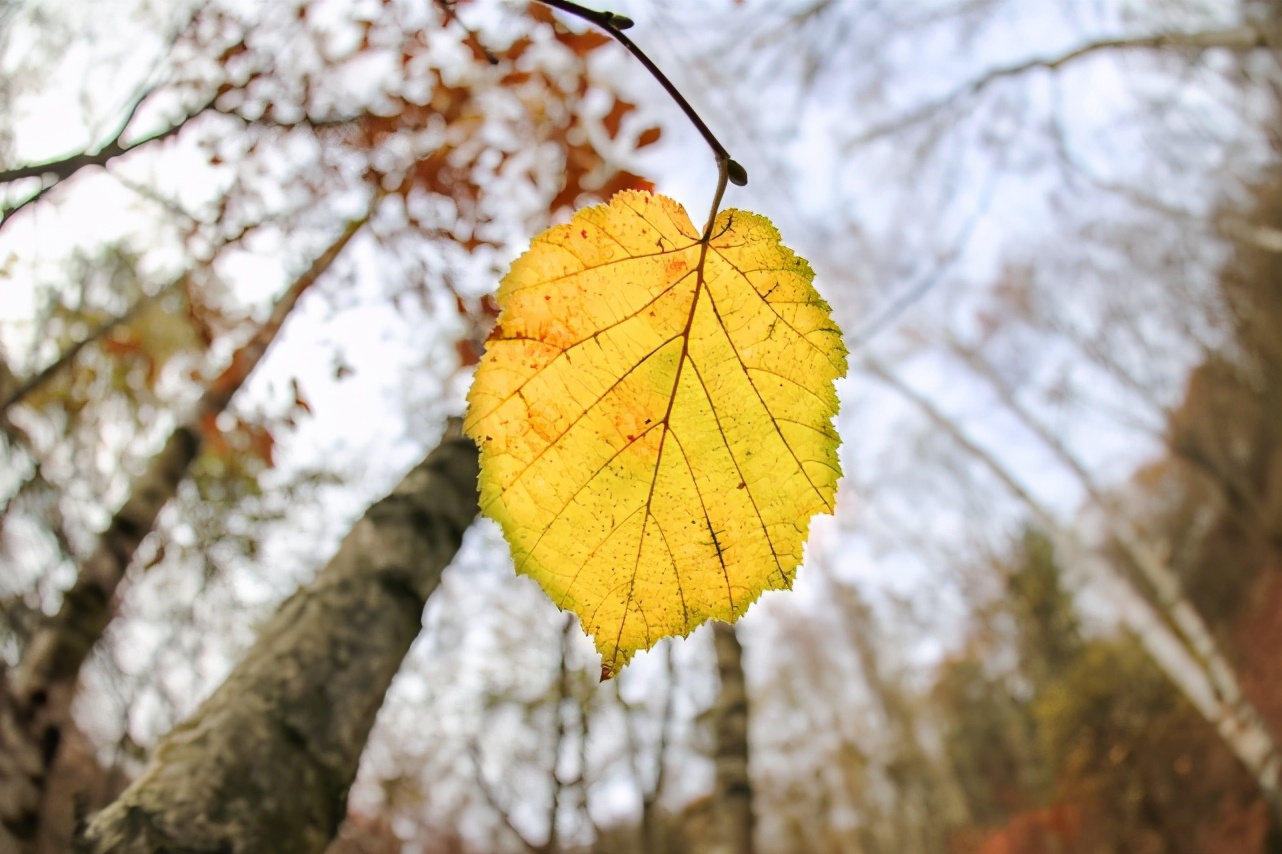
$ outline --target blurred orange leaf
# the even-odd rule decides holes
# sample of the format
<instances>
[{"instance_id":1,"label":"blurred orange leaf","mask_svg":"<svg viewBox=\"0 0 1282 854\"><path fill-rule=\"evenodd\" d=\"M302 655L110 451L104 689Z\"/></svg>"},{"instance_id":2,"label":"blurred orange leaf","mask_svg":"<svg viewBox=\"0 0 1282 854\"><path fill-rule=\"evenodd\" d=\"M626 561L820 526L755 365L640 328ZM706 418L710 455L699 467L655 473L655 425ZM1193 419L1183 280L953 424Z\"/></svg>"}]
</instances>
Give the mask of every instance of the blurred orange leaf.
<instances>
[{"instance_id":1,"label":"blurred orange leaf","mask_svg":"<svg viewBox=\"0 0 1282 854\"><path fill-rule=\"evenodd\" d=\"M637 148L642 148L656 143L661 138L661 128L656 126L647 129L639 135L636 145Z\"/></svg>"},{"instance_id":2,"label":"blurred orange leaf","mask_svg":"<svg viewBox=\"0 0 1282 854\"><path fill-rule=\"evenodd\" d=\"M611 139L616 138L620 131L623 118L635 109L635 105L617 97L610 110L602 119L602 125Z\"/></svg>"}]
</instances>

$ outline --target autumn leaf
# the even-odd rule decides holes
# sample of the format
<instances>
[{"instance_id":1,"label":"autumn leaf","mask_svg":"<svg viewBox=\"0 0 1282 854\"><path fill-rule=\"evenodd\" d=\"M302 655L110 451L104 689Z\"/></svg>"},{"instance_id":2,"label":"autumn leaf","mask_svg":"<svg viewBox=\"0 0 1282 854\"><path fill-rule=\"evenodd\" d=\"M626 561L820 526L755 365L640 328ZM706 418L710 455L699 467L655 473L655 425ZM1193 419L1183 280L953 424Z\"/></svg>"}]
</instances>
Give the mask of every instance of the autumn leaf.
<instances>
[{"instance_id":1,"label":"autumn leaf","mask_svg":"<svg viewBox=\"0 0 1282 854\"><path fill-rule=\"evenodd\" d=\"M835 380L846 372L846 351L828 306L813 289L811 267L781 244L775 228L760 215L732 210L719 214L706 252L684 208L665 197L629 190L538 236L500 284L500 313L471 387L466 428L481 448L481 509L501 524L519 572L535 578L556 604L577 614L603 657L602 678L613 676L635 653L670 635L685 635L709 618L733 621L766 590L790 588L813 514L831 512L838 476Z\"/></svg>"}]
</instances>

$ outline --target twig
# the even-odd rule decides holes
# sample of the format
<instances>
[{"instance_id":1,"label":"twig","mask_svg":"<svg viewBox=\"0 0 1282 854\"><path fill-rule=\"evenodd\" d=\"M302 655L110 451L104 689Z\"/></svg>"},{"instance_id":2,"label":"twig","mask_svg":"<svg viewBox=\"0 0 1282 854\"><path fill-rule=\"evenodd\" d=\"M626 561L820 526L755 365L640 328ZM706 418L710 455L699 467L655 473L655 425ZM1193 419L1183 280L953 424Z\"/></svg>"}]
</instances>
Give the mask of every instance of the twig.
<instances>
[{"instance_id":1,"label":"twig","mask_svg":"<svg viewBox=\"0 0 1282 854\"><path fill-rule=\"evenodd\" d=\"M482 795L488 804L499 816L510 833L519 840L526 851L537 854L538 847L529 842L522 831L515 824L507 807L503 805L496 792L483 771L479 746L475 738L469 742L468 751L474 767L476 780Z\"/></svg>"},{"instance_id":2,"label":"twig","mask_svg":"<svg viewBox=\"0 0 1282 854\"><path fill-rule=\"evenodd\" d=\"M52 176L55 184L65 180L81 169L95 165L101 166L116 158L145 145L166 139L178 133L188 122L214 107L214 97L210 99L164 130L126 144L122 143L122 138L128 126L128 122L124 123L112 139L97 149L42 163L18 167L0 172L0 184L5 184L28 178ZM131 108L129 115L131 120L138 107L138 103Z\"/></svg>"},{"instance_id":3,"label":"twig","mask_svg":"<svg viewBox=\"0 0 1282 854\"><path fill-rule=\"evenodd\" d=\"M630 52L664 88L700 133L713 152L718 170L718 183L710 214L702 236L702 241L706 247L727 182L740 186L746 185L748 178L744 167L732 159L727 151L677 88L647 55L621 31L633 27L633 21L625 16L610 12L596 11L567 0L539 0L546 5L573 15L594 24L604 30Z\"/></svg>"},{"instance_id":4,"label":"twig","mask_svg":"<svg viewBox=\"0 0 1282 854\"><path fill-rule=\"evenodd\" d=\"M61 182L54 182L43 186L38 190L30 195L13 204L8 206L0 207L0 228L9 221L13 216L26 207L36 203L48 192L55 187Z\"/></svg>"},{"instance_id":5,"label":"twig","mask_svg":"<svg viewBox=\"0 0 1282 854\"><path fill-rule=\"evenodd\" d=\"M142 102L153 90L148 90L129 109L127 117L111 140L97 149L42 163L0 171L0 186L29 178L52 179L46 181L32 194L11 205L0 208L0 228L11 221L14 215L26 207L37 202L50 191L82 169L91 166L106 166L109 162L138 148L167 139L177 134L195 118L215 108L213 97L164 130L127 144L122 143L122 138Z\"/></svg>"},{"instance_id":6,"label":"twig","mask_svg":"<svg viewBox=\"0 0 1282 854\"><path fill-rule=\"evenodd\" d=\"M1254 27L1246 26L1220 30L1186 33L1179 32L1127 38L1107 38L1087 43L1058 56L1035 58L997 68L941 97L922 106L897 119L875 126L852 140L848 147L855 148L881 137L905 130L928 119L951 104L977 95L993 83L1004 78L1017 76L1034 69L1056 70L1090 54L1113 49L1141 49L1190 48L1202 51L1217 48L1241 51L1270 47L1264 34Z\"/></svg>"},{"instance_id":7,"label":"twig","mask_svg":"<svg viewBox=\"0 0 1282 854\"><path fill-rule=\"evenodd\" d=\"M452 22L457 23L462 29L466 37L465 41L483 53L488 63L492 66L498 65L500 61L498 57L486 47L475 30L469 27L458 18L454 0L436 0L436 5L440 10L443 17L442 23L446 25Z\"/></svg>"}]
</instances>

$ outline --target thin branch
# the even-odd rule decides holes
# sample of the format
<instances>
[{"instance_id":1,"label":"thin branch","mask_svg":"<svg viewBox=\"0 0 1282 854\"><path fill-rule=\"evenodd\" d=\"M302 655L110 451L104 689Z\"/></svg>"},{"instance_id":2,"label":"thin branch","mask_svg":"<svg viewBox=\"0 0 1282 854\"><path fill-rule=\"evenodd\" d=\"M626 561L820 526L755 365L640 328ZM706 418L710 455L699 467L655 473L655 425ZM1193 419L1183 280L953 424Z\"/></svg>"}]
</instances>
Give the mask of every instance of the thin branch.
<instances>
[{"instance_id":1,"label":"thin branch","mask_svg":"<svg viewBox=\"0 0 1282 854\"><path fill-rule=\"evenodd\" d=\"M21 210L40 201L44 195L57 186L57 182L49 184L46 184L34 193L9 206L4 206L0 207L0 228Z\"/></svg>"},{"instance_id":2,"label":"thin branch","mask_svg":"<svg viewBox=\"0 0 1282 854\"><path fill-rule=\"evenodd\" d=\"M214 108L215 98L211 98L183 118L163 130L126 144L121 141L128 125L127 121L112 139L97 149L42 163L23 166L0 171L0 184L6 184L29 178L54 177L54 184L64 181L82 169L91 166L104 166L112 160L143 146L169 138L177 134L191 121L200 115ZM129 113L131 120L138 106L134 104Z\"/></svg>"},{"instance_id":3,"label":"thin branch","mask_svg":"<svg viewBox=\"0 0 1282 854\"><path fill-rule=\"evenodd\" d=\"M1137 206L1177 220L1189 226L1274 253L1282 253L1282 229L1254 222L1247 218L1226 213L1211 217L1191 210L1186 207L1170 203L1143 189L1107 179L1097 174L1088 166L1072 155L1065 142L1062 128L1057 116L1055 138L1059 158L1067 170L1073 170L1068 175L1070 181L1074 175L1082 175L1094 186L1108 193L1116 195Z\"/></svg>"},{"instance_id":4,"label":"thin branch","mask_svg":"<svg viewBox=\"0 0 1282 854\"><path fill-rule=\"evenodd\" d=\"M631 19L615 13L592 10L568 0L539 0L546 5L574 15L603 29L630 52L662 86L700 133L714 154L718 170L718 183L711 211L702 236L705 250L727 182L740 186L746 185L748 178L745 168L735 161L679 90L648 56L621 31L634 25Z\"/></svg>"},{"instance_id":5,"label":"thin branch","mask_svg":"<svg viewBox=\"0 0 1282 854\"><path fill-rule=\"evenodd\" d=\"M995 82L1037 69L1055 71L1083 57L1108 50L1161 50L1175 48L1186 48L1200 51L1221 48L1237 51L1246 51L1271 47L1264 33L1255 27L1245 26L1220 30L1164 33L1138 37L1102 39L1088 43L1054 57L1041 57L999 67L937 99L931 101L894 120L875 126L854 138L849 144L850 148L858 147L881 137L897 133L925 121L949 106L978 95Z\"/></svg>"},{"instance_id":6,"label":"thin branch","mask_svg":"<svg viewBox=\"0 0 1282 854\"><path fill-rule=\"evenodd\" d=\"M1118 509L1115 504L1100 488L1085 466L1051 430L1026 407L983 355L955 338L949 337L948 346L969 368L984 378L997 394L1003 405L1042 441L1076 476L1091 499L1115 518ZM1248 524L1260 534L1267 536L1266 511L1242 479L1220 470L1213 462L1193 448L1181 445L1170 432L1157 431L1169 450L1176 456L1188 459L1204 471L1225 500L1243 513ZM1169 421L1172 415L1169 411L1163 410Z\"/></svg>"},{"instance_id":7,"label":"thin branch","mask_svg":"<svg viewBox=\"0 0 1282 854\"><path fill-rule=\"evenodd\" d=\"M38 202L49 192L84 168L92 166L104 167L111 161L136 149L175 136L192 120L214 108L215 96L166 129L126 144L122 143L122 137L146 94L129 109L127 119L121 126L115 137L103 146L91 152L83 152L56 160L0 171L0 186L29 178L40 178L44 181L39 189L17 202L0 208L0 228L9 223L18 212Z\"/></svg>"},{"instance_id":8,"label":"thin branch","mask_svg":"<svg viewBox=\"0 0 1282 854\"><path fill-rule=\"evenodd\" d=\"M209 385L201 398L199 409L202 413L221 412L261 360L300 298L334 262L350 240L366 224L377 201L371 203L370 211L360 218L349 221L343 231L327 249L318 256L306 272L295 280L273 307L271 315L235 353L230 364Z\"/></svg>"},{"instance_id":9,"label":"thin branch","mask_svg":"<svg viewBox=\"0 0 1282 854\"><path fill-rule=\"evenodd\" d=\"M1053 527L1056 523L1054 517L1047 508L986 451L981 448L962 432L955 422L946 416L926 398L907 384L873 356L865 355L863 365L869 372L913 403L938 427L946 432L950 438L971 456L981 462L1045 524Z\"/></svg>"},{"instance_id":10,"label":"thin branch","mask_svg":"<svg viewBox=\"0 0 1282 854\"><path fill-rule=\"evenodd\" d=\"M536 854L540 852L539 847L529 842L525 835L515 824L507 807L503 805L496 792L483 771L479 747L475 738L469 742L468 751L474 767L477 784L483 797L492 810L497 813L508 831L518 839L526 851Z\"/></svg>"},{"instance_id":11,"label":"thin branch","mask_svg":"<svg viewBox=\"0 0 1282 854\"><path fill-rule=\"evenodd\" d=\"M160 85L154 85L145 88L136 96L128 108L111 139L117 143L121 140L140 109L147 99L159 89Z\"/></svg>"},{"instance_id":12,"label":"thin branch","mask_svg":"<svg viewBox=\"0 0 1282 854\"><path fill-rule=\"evenodd\" d=\"M442 25L447 25L456 22L465 34L465 43L480 51L485 57L488 63L492 66L499 65L500 59L484 45L477 31L463 23L457 16L454 0L436 0L435 4L442 13Z\"/></svg>"}]
</instances>

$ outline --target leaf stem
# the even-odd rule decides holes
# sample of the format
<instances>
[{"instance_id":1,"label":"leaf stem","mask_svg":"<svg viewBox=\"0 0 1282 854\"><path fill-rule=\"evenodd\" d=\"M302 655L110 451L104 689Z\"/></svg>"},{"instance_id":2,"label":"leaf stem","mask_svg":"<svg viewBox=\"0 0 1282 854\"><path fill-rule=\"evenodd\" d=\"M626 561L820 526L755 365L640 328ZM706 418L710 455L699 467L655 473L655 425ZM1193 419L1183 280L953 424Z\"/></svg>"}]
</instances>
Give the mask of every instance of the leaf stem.
<instances>
[{"instance_id":1,"label":"leaf stem","mask_svg":"<svg viewBox=\"0 0 1282 854\"><path fill-rule=\"evenodd\" d=\"M700 259L700 269L702 269L703 262L712 234L712 230L716 219L720 204L727 186L727 181L733 177L729 173L728 165L734 161L718 160L718 181L710 211L701 239L703 247Z\"/></svg>"},{"instance_id":2,"label":"leaf stem","mask_svg":"<svg viewBox=\"0 0 1282 854\"><path fill-rule=\"evenodd\" d=\"M718 182L710 215L701 240L706 244L710 238L712 228L728 182L743 187L747 182L747 173L743 166L731 158L728 152L677 88L647 55L621 31L634 26L630 18L613 12L592 10L569 0L538 0L543 4L583 19L601 28L628 50L664 88L700 133L714 154L718 170Z\"/></svg>"}]
</instances>

